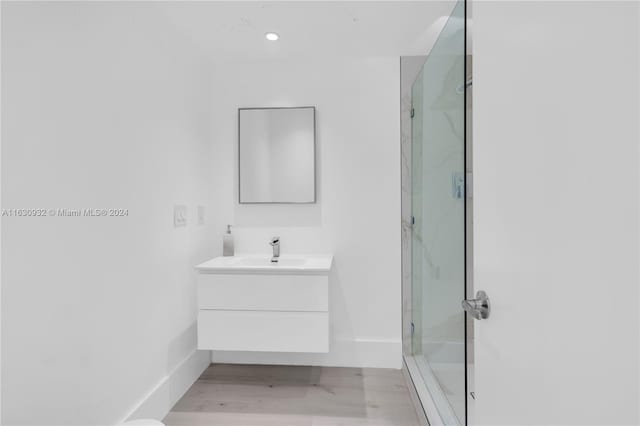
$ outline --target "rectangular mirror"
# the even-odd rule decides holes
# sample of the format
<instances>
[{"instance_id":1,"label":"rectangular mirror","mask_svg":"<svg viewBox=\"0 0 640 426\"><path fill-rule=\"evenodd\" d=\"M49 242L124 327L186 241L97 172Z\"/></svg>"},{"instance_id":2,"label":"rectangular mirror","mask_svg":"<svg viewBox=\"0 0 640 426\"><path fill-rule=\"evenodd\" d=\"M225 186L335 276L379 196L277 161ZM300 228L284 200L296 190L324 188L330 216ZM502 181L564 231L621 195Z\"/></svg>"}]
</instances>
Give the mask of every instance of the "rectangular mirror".
<instances>
[{"instance_id":1,"label":"rectangular mirror","mask_svg":"<svg viewBox=\"0 0 640 426\"><path fill-rule=\"evenodd\" d=\"M239 203L312 203L316 202L315 185L315 107L293 107L289 108L240 108L238 112L239 128Z\"/></svg>"}]
</instances>

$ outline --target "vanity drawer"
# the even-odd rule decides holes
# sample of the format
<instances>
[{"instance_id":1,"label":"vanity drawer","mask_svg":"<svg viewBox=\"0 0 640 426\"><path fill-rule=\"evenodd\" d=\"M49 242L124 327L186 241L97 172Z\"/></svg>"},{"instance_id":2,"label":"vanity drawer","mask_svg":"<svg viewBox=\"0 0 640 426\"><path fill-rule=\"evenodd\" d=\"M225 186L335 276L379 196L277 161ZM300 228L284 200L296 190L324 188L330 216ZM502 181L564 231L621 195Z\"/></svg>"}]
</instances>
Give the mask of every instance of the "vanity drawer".
<instances>
[{"instance_id":1,"label":"vanity drawer","mask_svg":"<svg viewBox=\"0 0 640 426\"><path fill-rule=\"evenodd\" d=\"M328 312L328 277L320 275L254 275L232 274L198 274L198 303L199 309L274 311L295 311Z\"/></svg>"},{"instance_id":2,"label":"vanity drawer","mask_svg":"<svg viewBox=\"0 0 640 426\"><path fill-rule=\"evenodd\" d=\"M326 353L329 349L329 321L327 312L297 312L200 310L198 317L198 349L208 350L253 351L286 352L307 352Z\"/></svg>"}]
</instances>

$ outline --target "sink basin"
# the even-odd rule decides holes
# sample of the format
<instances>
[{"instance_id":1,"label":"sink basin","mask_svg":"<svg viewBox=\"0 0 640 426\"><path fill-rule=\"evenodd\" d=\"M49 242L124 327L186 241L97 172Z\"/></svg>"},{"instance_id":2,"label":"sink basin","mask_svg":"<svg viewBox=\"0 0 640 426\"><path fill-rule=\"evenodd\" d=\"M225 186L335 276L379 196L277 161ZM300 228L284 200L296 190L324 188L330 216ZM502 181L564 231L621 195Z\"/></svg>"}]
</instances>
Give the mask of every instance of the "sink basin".
<instances>
[{"instance_id":1,"label":"sink basin","mask_svg":"<svg viewBox=\"0 0 640 426\"><path fill-rule=\"evenodd\" d=\"M288 258L284 257L278 259L278 262L272 262L270 257L237 257L238 261L240 265L247 266L267 266L271 267L286 266L302 266L308 261L304 258Z\"/></svg>"},{"instance_id":2,"label":"sink basin","mask_svg":"<svg viewBox=\"0 0 640 426\"><path fill-rule=\"evenodd\" d=\"M195 267L199 272L206 273L215 273L266 274L272 273L277 274L289 273L300 274L325 274L330 271L332 262L332 255L282 255L276 263L271 262L271 256L254 254L248 254L226 257L217 257L201 264Z\"/></svg>"}]
</instances>

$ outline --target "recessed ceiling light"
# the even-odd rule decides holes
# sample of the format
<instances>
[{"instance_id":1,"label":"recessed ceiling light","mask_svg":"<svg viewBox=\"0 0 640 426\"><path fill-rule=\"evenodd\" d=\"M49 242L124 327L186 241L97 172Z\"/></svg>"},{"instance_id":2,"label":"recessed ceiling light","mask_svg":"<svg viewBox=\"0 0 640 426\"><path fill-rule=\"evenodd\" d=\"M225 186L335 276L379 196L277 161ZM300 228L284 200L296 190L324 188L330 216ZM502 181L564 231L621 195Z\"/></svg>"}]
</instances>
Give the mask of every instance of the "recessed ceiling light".
<instances>
[{"instance_id":1,"label":"recessed ceiling light","mask_svg":"<svg viewBox=\"0 0 640 426\"><path fill-rule=\"evenodd\" d=\"M275 41L279 39L279 35L277 33L273 32L266 32L265 35L266 39L270 41Z\"/></svg>"}]
</instances>

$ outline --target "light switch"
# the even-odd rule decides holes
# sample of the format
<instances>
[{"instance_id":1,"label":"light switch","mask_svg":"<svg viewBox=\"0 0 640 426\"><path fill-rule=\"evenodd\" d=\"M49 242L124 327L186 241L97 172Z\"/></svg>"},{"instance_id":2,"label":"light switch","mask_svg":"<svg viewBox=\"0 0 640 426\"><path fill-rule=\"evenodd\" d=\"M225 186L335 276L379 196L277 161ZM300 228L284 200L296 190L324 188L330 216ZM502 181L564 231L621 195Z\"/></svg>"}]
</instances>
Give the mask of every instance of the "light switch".
<instances>
[{"instance_id":1,"label":"light switch","mask_svg":"<svg viewBox=\"0 0 640 426\"><path fill-rule=\"evenodd\" d=\"M174 205L174 227L185 227L187 224L187 207L184 205Z\"/></svg>"},{"instance_id":2,"label":"light switch","mask_svg":"<svg viewBox=\"0 0 640 426\"><path fill-rule=\"evenodd\" d=\"M200 225L204 225L205 223L205 207L201 205L199 205L198 207L197 205L198 219L198 224Z\"/></svg>"}]
</instances>

